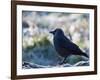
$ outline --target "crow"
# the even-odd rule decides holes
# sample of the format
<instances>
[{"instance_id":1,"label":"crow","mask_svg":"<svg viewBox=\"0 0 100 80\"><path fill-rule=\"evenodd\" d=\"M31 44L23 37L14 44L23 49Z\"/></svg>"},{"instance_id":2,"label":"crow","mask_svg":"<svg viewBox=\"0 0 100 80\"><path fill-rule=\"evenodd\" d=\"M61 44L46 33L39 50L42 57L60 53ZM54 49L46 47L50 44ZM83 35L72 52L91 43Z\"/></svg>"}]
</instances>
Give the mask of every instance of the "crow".
<instances>
[{"instance_id":1,"label":"crow","mask_svg":"<svg viewBox=\"0 0 100 80\"><path fill-rule=\"evenodd\" d=\"M60 56L64 58L62 62L60 63L63 64L68 56L73 55L79 55L84 56L88 58L90 57L78 47L80 46L78 46L70 40L65 36L63 31L61 30L63 29L58 28L53 31L50 31L50 34L51 32L54 36L53 40L54 46L57 52Z\"/></svg>"}]
</instances>

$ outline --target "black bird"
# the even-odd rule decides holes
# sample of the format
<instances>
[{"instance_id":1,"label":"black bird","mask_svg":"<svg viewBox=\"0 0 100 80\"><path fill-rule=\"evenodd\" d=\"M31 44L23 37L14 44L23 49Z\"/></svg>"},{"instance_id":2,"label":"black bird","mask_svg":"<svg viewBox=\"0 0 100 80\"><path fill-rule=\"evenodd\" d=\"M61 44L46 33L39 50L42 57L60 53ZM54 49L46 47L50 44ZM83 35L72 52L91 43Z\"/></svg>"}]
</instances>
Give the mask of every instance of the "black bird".
<instances>
[{"instance_id":1,"label":"black bird","mask_svg":"<svg viewBox=\"0 0 100 80\"><path fill-rule=\"evenodd\" d=\"M73 55L80 55L84 56L88 58L88 55L85 53L75 44L65 36L63 31L60 29L58 28L53 31L50 31L50 34L51 32L54 36L53 40L54 44L54 46L57 52L60 56L64 58L64 59L61 63L61 64L64 63L64 62L68 56Z\"/></svg>"}]
</instances>

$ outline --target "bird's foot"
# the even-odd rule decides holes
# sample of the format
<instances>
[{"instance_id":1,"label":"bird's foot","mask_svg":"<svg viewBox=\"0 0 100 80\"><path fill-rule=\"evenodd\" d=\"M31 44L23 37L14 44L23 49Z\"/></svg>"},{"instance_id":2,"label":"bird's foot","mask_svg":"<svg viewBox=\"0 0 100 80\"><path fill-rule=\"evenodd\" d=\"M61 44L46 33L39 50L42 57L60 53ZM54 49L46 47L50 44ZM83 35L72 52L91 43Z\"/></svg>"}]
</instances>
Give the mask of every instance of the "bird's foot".
<instances>
[{"instance_id":1,"label":"bird's foot","mask_svg":"<svg viewBox=\"0 0 100 80\"><path fill-rule=\"evenodd\" d=\"M57 64L62 65L68 62L65 61L60 62Z\"/></svg>"}]
</instances>

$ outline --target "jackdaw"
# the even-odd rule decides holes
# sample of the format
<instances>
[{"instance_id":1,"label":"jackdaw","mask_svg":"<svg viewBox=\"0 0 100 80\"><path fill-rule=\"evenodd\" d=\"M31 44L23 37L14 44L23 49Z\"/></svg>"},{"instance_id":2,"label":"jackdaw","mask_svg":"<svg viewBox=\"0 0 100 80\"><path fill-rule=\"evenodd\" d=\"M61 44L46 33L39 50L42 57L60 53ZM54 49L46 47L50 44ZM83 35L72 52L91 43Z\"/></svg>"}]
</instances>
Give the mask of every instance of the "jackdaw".
<instances>
[{"instance_id":1,"label":"jackdaw","mask_svg":"<svg viewBox=\"0 0 100 80\"><path fill-rule=\"evenodd\" d=\"M53 40L54 44L54 46L57 52L60 56L64 58L62 62L60 63L63 64L68 56L73 55L79 55L84 56L88 58L89 56L78 47L80 46L78 46L70 40L65 36L63 31L61 31L63 30L58 28L53 31L50 31L50 34L51 32L54 36Z\"/></svg>"}]
</instances>

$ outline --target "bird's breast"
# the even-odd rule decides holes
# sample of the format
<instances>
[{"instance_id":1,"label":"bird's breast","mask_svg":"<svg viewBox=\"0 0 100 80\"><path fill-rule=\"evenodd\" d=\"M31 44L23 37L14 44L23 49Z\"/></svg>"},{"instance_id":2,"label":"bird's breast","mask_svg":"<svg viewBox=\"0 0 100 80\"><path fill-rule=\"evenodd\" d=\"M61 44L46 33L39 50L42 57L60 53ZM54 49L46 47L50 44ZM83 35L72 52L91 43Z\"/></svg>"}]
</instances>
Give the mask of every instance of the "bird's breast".
<instances>
[{"instance_id":1,"label":"bird's breast","mask_svg":"<svg viewBox=\"0 0 100 80\"><path fill-rule=\"evenodd\" d=\"M54 41L53 39L54 43L54 45L57 49L59 45L60 47L62 42L61 39L61 38L54 37Z\"/></svg>"},{"instance_id":2,"label":"bird's breast","mask_svg":"<svg viewBox=\"0 0 100 80\"><path fill-rule=\"evenodd\" d=\"M69 53L66 51L68 50L62 47L64 44L64 43L61 38L56 38L58 37L55 38L54 36L54 44L55 48L59 55L63 57L68 56L65 54Z\"/></svg>"}]
</instances>

